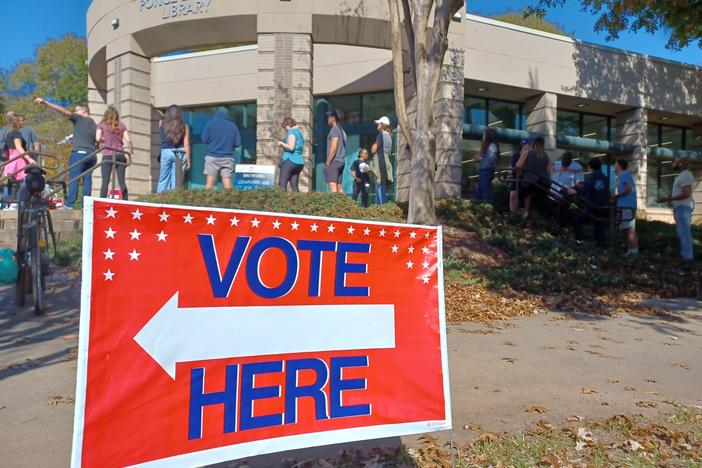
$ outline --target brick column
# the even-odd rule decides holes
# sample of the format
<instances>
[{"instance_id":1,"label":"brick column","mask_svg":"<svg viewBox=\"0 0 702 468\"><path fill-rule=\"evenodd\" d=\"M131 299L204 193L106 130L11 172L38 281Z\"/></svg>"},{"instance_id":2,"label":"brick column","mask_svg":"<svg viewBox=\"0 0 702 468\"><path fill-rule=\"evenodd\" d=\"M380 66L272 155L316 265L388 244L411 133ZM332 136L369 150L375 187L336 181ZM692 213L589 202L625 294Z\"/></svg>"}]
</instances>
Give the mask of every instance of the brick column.
<instances>
[{"instance_id":1,"label":"brick column","mask_svg":"<svg viewBox=\"0 0 702 468\"><path fill-rule=\"evenodd\" d=\"M313 104L312 84L313 68L313 45L311 35L294 33L260 33L258 38L257 109L257 139L256 154L257 164L277 165L280 159L281 151L276 142L283 139L285 134L281 127L282 120L287 116L295 119L305 139L304 149L305 167L300 177L300 191L309 191L311 187L311 176L313 172L312 150Z\"/></svg>"},{"instance_id":2,"label":"brick column","mask_svg":"<svg viewBox=\"0 0 702 468\"><path fill-rule=\"evenodd\" d=\"M452 197L460 197L461 193L462 162L461 147L463 132L464 74L464 50L459 48L449 48L446 53L436 97L434 121L436 136L436 161L437 169L435 181L435 191L437 199Z\"/></svg>"},{"instance_id":3,"label":"brick column","mask_svg":"<svg viewBox=\"0 0 702 468\"><path fill-rule=\"evenodd\" d=\"M120 114L121 120L127 127L134 146L133 164L127 169L127 184L130 194L130 198L135 198L152 192L155 187L152 171L157 164L152 153L153 110L151 103L151 64L148 58L132 52L128 52L110 59L107 63L107 103L116 106ZM99 176L94 179L99 182Z\"/></svg>"},{"instance_id":4,"label":"brick column","mask_svg":"<svg viewBox=\"0 0 702 468\"><path fill-rule=\"evenodd\" d=\"M557 95L550 93L545 93L528 99L526 104L527 118L527 131L543 136L545 143L545 148L552 162L557 160L559 156L556 146L557 124Z\"/></svg>"},{"instance_id":5,"label":"brick column","mask_svg":"<svg viewBox=\"0 0 702 468\"><path fill-rule=\"evenodd\" d=\"M644 212L646 208L647 186L647 159L648 145L647 138L648 134L647 121L647 110L644 108L638 108L633 110L624 112L617 114L616 119L617 124L616 133L616 142L634 146L634 150L630 158L628 170L634 178L637 191L637 201L638 209Z\"/></svg>"}]
</instances>

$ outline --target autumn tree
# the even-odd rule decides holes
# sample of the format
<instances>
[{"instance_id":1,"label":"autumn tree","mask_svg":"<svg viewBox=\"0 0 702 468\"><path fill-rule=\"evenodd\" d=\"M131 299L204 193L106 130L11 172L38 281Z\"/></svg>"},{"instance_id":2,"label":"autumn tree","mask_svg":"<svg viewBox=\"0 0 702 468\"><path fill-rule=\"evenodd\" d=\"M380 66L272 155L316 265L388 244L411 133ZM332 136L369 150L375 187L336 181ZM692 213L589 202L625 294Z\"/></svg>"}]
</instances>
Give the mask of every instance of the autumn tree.
<instances>
[{"instance_id":1,"label":"autumn tree","mask_svg":"<svg viewBox=\"0 0 702 468\"><path fill-rule=\"evenodd\" d=\"M596 32L605 31L608 35L607 40L616 39L622 31L630 31L634 32L642 30L651 33L660 30L669 32L667 47L674 49L679 49L696 42L698 46L702 48L702 0L581 0L583 10L595 15L599 15L595 27ZM566 5L566 0L537 0L535 4L526 10L527 16L532 15L543 16L547 8L560 7Z\"/></svg>"},{"instance_id":2,"label":"autumn tree","mask_svg":"<svg viewBox=\"0 0 702 468\"><path fill-rule=\"evenodd\" d=\"M507 11L509 12L490 16L490 18L499 21L529 28L558 35L567 35L567 34L562 27L552 22L545 19L544 17L535 15L525 15L524 12L518 11Z\"/></svg>"},{"instance_id":3,"label":"autumn tree","mask_svg":"<svg viewBox=\"0 0 702 468\"><path fill-rule=\"evenodd\" d=\"M412 156L411 165L408 221L412 223L432 225L436 224L435 201L435 176L436 168L434 114L435 95L439 85L441 71L448 45L448 32L452 17L464 6L464 0L388 0L390 12L394 83L394 91L398 120L402 134L411 147ZM412 117L408 116L405 89L408 84L416 98L416 111ZM406 83L403 62L402 40L405 39L409 56L409 75Z\"/></svg>"}]
</instances>

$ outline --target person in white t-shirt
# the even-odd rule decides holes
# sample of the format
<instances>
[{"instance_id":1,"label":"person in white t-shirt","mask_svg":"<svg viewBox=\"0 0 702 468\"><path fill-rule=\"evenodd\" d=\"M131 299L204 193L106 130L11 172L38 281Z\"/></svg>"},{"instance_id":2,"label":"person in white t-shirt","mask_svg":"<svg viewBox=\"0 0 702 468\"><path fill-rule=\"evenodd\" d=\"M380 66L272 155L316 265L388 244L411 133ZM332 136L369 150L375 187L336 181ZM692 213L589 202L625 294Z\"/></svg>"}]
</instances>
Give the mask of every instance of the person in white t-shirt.
<instances>
[{"instance_id":1,"label":"person in white t-shirt","mask_svg":"<svg viewBox=\"0 0 702 468\"><path fill-rule=\"evenodd\" d=\"M692 212L694 207L694 201L692 197L693 186L695 181L692 172L688 170L689 158L682 157L675 160L673 166L679 173L674 180L671 197L664 197L659 199L659 203L672 203L677 234L680 240L681 251L681 255L684 260L692 260L694 256L691 229Z\"/></svg>"},{"instance_id":2,"label":"person in white t-shirt","mask_svg":"<svg viewBox=\"0 0 702 468\"><path fill-rule=\"evenodd\" d=\"M569 212L570 196L569 191L574 190L576 191L584 185L584 176L583 167L577 162L573 161L573 154L570 152L565 152L555 164L551 176L552 183L551 191L556 198L563 200L556 203L555 209L557 217L559 221L559 225L563 227L567 225L569 220Z\"/></svg>"}]
</instances>

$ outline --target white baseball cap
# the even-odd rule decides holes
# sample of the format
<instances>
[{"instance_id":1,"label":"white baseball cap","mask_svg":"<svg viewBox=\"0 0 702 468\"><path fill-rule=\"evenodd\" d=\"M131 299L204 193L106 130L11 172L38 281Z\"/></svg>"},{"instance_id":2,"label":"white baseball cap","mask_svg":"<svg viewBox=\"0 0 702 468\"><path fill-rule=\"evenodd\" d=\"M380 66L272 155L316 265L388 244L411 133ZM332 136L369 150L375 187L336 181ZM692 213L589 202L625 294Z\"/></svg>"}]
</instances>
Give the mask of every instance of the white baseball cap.
<instances>
[{"instance_id":1,"label":"white baseball cap","mask_svg":"<svg viewBox=\"0 0 702 468\"><path fill-rule=\"evenodd\" d=\"M376 120L375 121L376 124L383 124L389 126L391 125L390 122L389 118L387 116L383 116Z\"/></svg>"}]
</instances>

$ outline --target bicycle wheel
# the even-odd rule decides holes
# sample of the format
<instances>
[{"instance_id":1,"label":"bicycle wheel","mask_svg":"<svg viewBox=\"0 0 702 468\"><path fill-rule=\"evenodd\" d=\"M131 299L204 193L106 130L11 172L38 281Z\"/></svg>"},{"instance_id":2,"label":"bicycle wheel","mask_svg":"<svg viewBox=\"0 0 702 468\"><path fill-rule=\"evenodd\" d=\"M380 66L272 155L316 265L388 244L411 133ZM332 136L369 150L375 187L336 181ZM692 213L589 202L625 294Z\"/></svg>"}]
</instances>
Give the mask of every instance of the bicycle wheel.
<instances>
[{"instance_id":1,"label":"bicycle wheel","mask_svg":"<svg viewBox=\"0 0 702 468\"><path fill-rule=\"evenodd\" d=\"M40 315L44 315L43 288L43 274L41 260L42 256L41 251L41 230L38 226L34 226L31 233L32 237L32 241L30 258L31 266L31 282L34 307L35 314Z\"/></svg>"}]
</instances>

